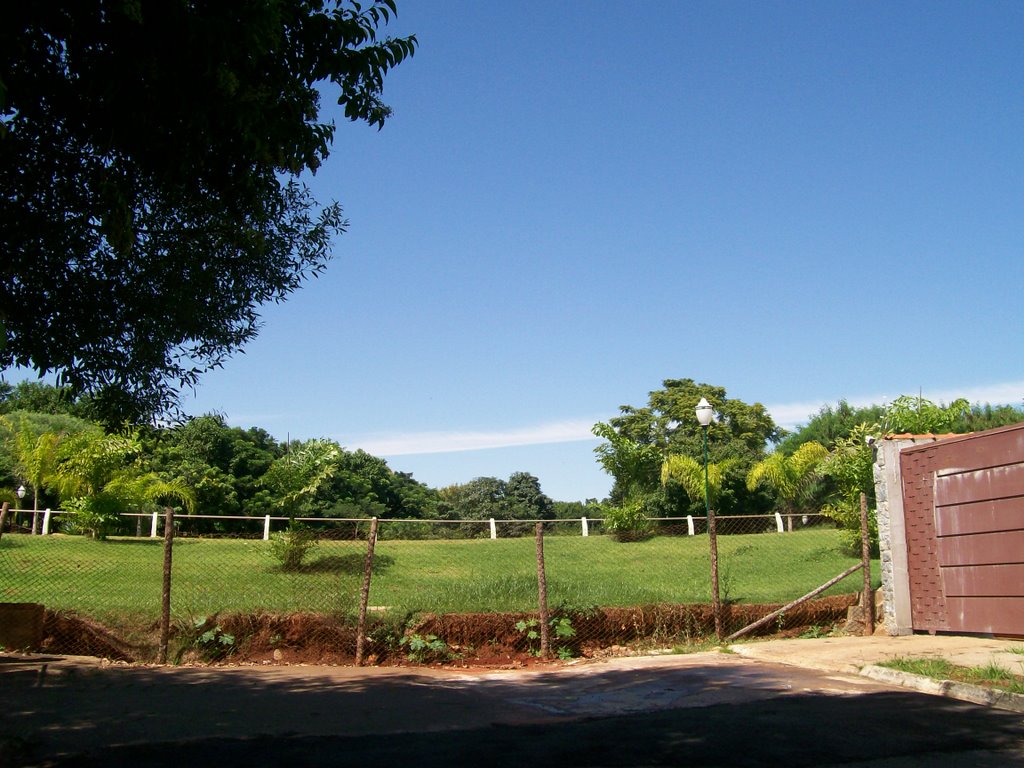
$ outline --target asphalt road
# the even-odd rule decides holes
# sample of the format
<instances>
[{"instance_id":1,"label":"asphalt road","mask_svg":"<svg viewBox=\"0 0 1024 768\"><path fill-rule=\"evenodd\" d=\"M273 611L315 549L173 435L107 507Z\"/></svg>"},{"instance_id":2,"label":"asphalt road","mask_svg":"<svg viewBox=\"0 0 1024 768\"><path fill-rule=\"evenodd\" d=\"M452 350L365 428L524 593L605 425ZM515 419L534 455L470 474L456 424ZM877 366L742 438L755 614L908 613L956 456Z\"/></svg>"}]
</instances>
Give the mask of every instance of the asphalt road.
<instances>
[{"instance_id":1,"label":"asphalt road","mask_svg":"<svg viewBox=\"0 0 1024 768\"><path fill-rule=\"evenodd\" d=\"M167 668L102 666L90 661L0 658L0 766L246 766L412 765L425 766L722 766L1024 766L1024 722L1019 715L893 688L852 676L836 675L714 653L614 660L532 670L499 671L323 668L317 667Z\"/></svg>"}]
</instances>

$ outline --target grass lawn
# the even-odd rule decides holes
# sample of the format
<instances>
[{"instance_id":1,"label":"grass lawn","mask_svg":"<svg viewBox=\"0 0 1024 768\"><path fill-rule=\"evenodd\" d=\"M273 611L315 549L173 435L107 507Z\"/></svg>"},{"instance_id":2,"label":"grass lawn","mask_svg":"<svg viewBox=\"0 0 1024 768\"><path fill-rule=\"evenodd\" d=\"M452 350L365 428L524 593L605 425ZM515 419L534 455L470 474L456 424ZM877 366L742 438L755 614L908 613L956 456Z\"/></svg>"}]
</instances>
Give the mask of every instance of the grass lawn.
<instances>
[{"instance_id":1,"label":"grass lawn","mask_svg":"<svg viewBox=\"0 0 1024 768\"><path fill-rule=\"evenodd\" d=\"M983 666L967 667L957 666L943 659L929 658L899 658L884 662L880 662L879 666L887 667L937 680L948 680L973 684L1017 694L1024 694L1024 676L992 663Z\"/></svg>"},{"instance_id":2,"label":"grass lawn","mask_svg":"<svg viewBox=\"0 0 1024 768\"><path fill-rule=\"evenodd\" d=\"M196 617L226 611L353 613L357 608L365 551L364 541L322 541L308 556L302 572L283 573L265 541L177 538L173 554L172 609L177 617ZM113 539L104 543L62 534L45 537L7 534L0 542L0 602L40 602L52 609L72 609L103 621L155 621L160 611L163 541L146 539ZM378 541L369 605L398 612L536 611L537 590L535 541L528 539ZM708 537L660 537L624 544L605 536L552 536L544 539L549 602L552 608L579 609L664 603L710 602ZM719 537L719 566L722 600L746 603L785 602L804 594L858 561L840 552L838 533L832 529L816 528L786 534L766 533ZM859 572L832 588L827 595L855 591L863 584Z\"/></svg>"}]
</instances>

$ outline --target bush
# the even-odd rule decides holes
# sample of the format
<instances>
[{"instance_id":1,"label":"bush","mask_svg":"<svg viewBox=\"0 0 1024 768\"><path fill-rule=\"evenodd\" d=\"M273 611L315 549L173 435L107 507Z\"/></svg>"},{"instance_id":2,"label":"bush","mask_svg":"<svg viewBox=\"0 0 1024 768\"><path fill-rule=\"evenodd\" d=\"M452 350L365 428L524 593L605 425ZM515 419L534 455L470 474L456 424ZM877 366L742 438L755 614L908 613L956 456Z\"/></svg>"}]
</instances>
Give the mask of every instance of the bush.
<instances>
[{"instance_id":1,"label":"bush","mask_svg":"<svg viewBox=\"0 0 1024 768\"><path fill-rule=\"evenodd\" d=\"M81 534L99 540L104 540L117 527L123 507L116 498L101 493L95 496L74 498L64 504L65 510L74 513L68 524L69 532Z\"/></svg>"},{"instance_id":2,"label":"bush","mask_svg":"<svg viewBox=\"0 0 1024 768\"><path fill-rule=\"evenodd\" d=\"M270 550L273 555L281 564L283 571L296 571L301 570L304 559L308 552L318 544L313 531L295 523L291 523L286 531L272 535L270 542Z\"/></svg>"},{"instance_id":3,"label":"bush","mask_svg":"<svg viewBox=\"0 0 1024 768\"><path fill-rule=\"evenodd\" d=\"M652 522L648 519L651 515L655 501L651 496L640 496L626 499L621 506L608 509L603 520L603 528L612 534L615 539L621 541L634 541L646 538L651 535L653 528Z\"/></svg>"}]
</instances>

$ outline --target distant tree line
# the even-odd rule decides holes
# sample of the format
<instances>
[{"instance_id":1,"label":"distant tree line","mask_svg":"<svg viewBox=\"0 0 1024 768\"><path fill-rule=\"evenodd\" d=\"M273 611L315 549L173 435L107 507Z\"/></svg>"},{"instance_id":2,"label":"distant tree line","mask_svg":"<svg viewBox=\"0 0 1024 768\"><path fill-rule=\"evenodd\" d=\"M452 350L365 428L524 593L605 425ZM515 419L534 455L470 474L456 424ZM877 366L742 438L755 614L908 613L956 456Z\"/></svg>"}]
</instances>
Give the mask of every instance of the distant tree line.
<instances>
[{"instance_id":1,"label":"distant tree line","mask_svg":"<svg viewBox=\"0 0 1024 768\"><path fill-rule=\"evenodd\" d=\"M383 459L321 439L280 443L264 429L231 427L220 414L207 414L170 426L102 427L89 396L73 397L68 390L38 382L0 383L0 496L26 509L60 508L75 511L78 529L95 536L111 532L120 511L145 511L170 506L204 515L254 517L270 514L292 518L371 517L450 521L604 519L609 530L644 531L651 519L705 514L704 435L693 414L701 396L711 403L716 418L707 429L709 501L719 515L823 512L850 528L858 518L861 491L874 506L871 450L865 437L887 433L970 432L1024 421L1024 410L1013 406L969 405L965 399L941 406L919 397L902 397L885 406L852 407L844 401L824 407L792 434L779 428L763 406L728 397L725 388L680 379L666 381L642 407L621 406L619 415L594 426L594 433L604 441L595 450L597 460L615 481L608 499L579 502L552 501L543 491L537 476L516 471L507 478L479 477L462 484L433 489L407 473L392 470ZM196 522L195 530L238 530L219 522ZM26 487L25 500L13 495L18 486ZM529 526L507 526L520 534Z\"/></svg>"},{"instance_id":2,"label":"distant tree line","mask_svg":"<svg viewBox=\"0 0 1024 768\"><path fill-rule=\"evenodd\" d=\"M317 439L280 443L264 429L231 427L220 414L206 414L169 427L139 426L108 429L91 420L90 399L73 397L65 390L35 381L0 385L0 486L7 501L32 509L75 509L78 521L90 520L83 533L110 533L119 512L148 510L161 503L205 515L250 516L276 515L293 518L380 517L420 520L523 520L552 519L561 508L542 491L539 479L527 472L515 472L506 480L488 476L440 489L431 488L408 473L392 470L384 460L361 450L348 450L332 440ZM196 530L238 530L221 522L196 522ZM26 498L20 502L13 493L20 486L26 486ZM131 487L147 477L149 491ZM163 498L153 492L157 482L162 482ZM87 481L71 482L72 474Z\"/></svg>"}]
</instances>

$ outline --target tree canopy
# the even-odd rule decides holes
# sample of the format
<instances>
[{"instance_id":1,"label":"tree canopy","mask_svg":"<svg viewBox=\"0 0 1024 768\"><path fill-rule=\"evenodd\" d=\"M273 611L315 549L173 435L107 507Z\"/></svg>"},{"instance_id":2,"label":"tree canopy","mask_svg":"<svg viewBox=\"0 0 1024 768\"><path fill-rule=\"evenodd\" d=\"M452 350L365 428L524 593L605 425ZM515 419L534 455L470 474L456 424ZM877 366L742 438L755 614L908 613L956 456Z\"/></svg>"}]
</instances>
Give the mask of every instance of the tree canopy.
<instances>
[{"instance_id":1,"label":"tree canopy","mask_svg":"<svg viewBox=\"0 0 1024 768\"><path fill-rule=\"evenodd\" d=\"M442 515L448 519L469 520L516 520L529 521L554 519L554 503L541 489L539 479L528 472L512 472L507 481L496 477L478 477L466 483L449 486L440 490L441 502L439 508ZM513 523L502 527L505 532L521 534L528 530L528 525Z\"/></svg>"},{"instance_id":2,"label":"tree canopy","mask_svg":"<svg viewBox=\"0 0 1024 768\"><path fill-rule=\"evenodd\" d=\"M95 392L99 409L113 419L138 419L174 408L180 387L193 385L204 371L221 365L258 332L260 305L281 301L327 265L333 237L346 227L338 203L318 204L299 177L318 168L330 152L335 126L320 119L320 89L336 98L348 119L381 127L392 112L380 99L386 73L415 53L416 37L378 38L378 31L395 16L395 0L267 0L257 3L118 2L79 0L74 2L6 3L0 11L0 284L0 368L20 366L52 374L76 392Z\"/></svg>"},{"instance_id":3,"label":"tree canopy","mask_svg":"<svg viewBox=\"0 0 1024 768\"><path fill-rule=\"evenodd\" d=\"M846 400L840 400L835 406L825 405L803 425L785 437L778 448L785 454L791 454L804 443L817 441L830 450L852 434L855 428L861 425L874 425L873 434L906 432L913 433L941 432L964 433L1006 426L1024 421L1024 410L1019 406L1007 405L975 404L968 406L966 399L959 399L947 406L935 403L920 396L902 395L888 405L851 406Z\"/></svg>"},{"instance_id":4,"label":"tree canopy","mask_svg":"<svg viewBox=\"0 0 1024 768\"><path fill-rule=\"evenodd\" d=\"M717 511L725 515L740 512L751 514L764 511L769 501L762 492L748 490L744 481L749 468L764 457L769 444L778 441L783 434L763 405L728 397L725 388L686 379L665 379L662 389L650 392L647 406L620 405L619 415L595 426L594 433L607 441L595 449L600 464L616 479L610 496L612 503L621 503L630 497L647 496L645 508L668 515L690 512L702 515L704 503L693 500L683 489L676 474L669 473L664 486L660 483L663 460L672 455L686 456L703 463L703 432L693 412L701 397L705 397L714 409L715 419L707 431L709 461L723 470Z\"/></svg>"}]
</instances>

